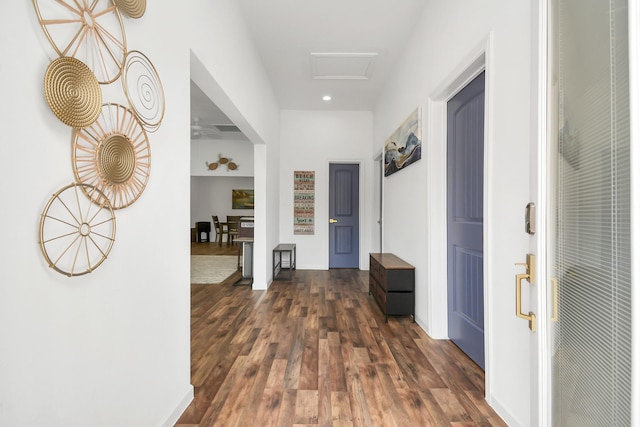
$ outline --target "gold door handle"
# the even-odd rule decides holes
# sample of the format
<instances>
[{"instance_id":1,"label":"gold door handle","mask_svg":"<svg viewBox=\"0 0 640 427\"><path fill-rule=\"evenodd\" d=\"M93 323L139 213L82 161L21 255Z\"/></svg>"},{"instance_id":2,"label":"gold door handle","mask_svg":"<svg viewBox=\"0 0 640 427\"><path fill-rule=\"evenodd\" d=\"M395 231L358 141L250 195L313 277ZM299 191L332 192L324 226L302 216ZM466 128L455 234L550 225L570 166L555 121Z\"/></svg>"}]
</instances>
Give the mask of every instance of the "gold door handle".
<instances>
[{"instance_id":1,"label":"gold door handle","mask_svg":"<svg viewBox=\"0 0 640 427\"><path fill-rule=\"evenodd\" d=\"M329 222L330 224L337 223L338 221L338 220L331 218L330 217Z\"/></svg>"},{"instance_id":2,"label":"gold door handle","mask_svg":"<svg viewBox=\"0 0 640 427\"><path fill-rule=\"evenodd\" d=\"M532 286L535 282L535 275L534 271L535 267L535 256L531 254L527 254L527 262L524 264L519 263L515 265L523 265L526 267L526 273L516 275L516 316L529 321L529 327L532 332L536 332L536 316L532 311L527 314L522 312L522 281L527 280Z\"/></svg>"},{"instance_id":3,"label":"gold door handle","mask_svg":"<svg viewBox=\"0 0 640 427\"><path fill-rule=\"evenodd\" d=\"M558 321L558 279L554 277L551 279L553 290L553 312L551 320L554 323Z\"/></svg>"}]
</instances>

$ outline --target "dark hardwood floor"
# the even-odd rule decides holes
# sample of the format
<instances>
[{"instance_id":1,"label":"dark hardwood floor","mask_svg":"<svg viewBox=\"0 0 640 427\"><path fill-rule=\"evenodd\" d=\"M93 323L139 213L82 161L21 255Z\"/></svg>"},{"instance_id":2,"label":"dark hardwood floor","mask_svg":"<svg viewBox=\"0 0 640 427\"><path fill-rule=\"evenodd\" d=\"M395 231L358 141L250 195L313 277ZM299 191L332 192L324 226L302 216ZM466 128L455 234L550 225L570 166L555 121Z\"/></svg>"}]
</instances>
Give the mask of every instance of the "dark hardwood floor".
<instances>
[{"instance_id":1,"label":"dark hardwood floor","mask_svg":"<svg viewBox=\"0 0 640 427\"><path fill-rule=\"evenodd\" d=\"M233 277L219 285L192 285L192 383L195 388L195 398L177 423L177 427L210 426L493 426L506 425L484 401L484 373L450 341L430 339L409 317L390 317L388 324L368 291L368 272L348 269L323 271L295 271L292 281L275 281L267 291L253 291L248 287L232 287ZM237 254L237 247L206 243L192 244L193 254Z\"/></svg>"}]
</instances>

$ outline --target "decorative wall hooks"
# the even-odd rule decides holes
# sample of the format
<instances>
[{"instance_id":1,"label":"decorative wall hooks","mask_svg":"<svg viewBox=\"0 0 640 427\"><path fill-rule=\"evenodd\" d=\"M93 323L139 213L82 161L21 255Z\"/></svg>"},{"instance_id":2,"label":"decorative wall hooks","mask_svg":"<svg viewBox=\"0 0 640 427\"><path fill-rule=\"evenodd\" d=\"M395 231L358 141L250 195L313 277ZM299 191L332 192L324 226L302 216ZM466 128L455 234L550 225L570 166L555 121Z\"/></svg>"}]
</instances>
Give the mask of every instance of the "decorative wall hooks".
<instances>
[{"instance_id":1,"label":"decorative wall hooks","mask_svg":"<svg viewBox=\"0 0 640 427\"><path fill-rule=\"evenodd\" d=\"M219 166L226 165L227 169L227 171L232 170L237 170L240 166L231 160L233 159L227 157L223 157L222 154L219 154L219 157L217 162L205 162L206 165L209 170L216 170Z\"/></svg>"}]
</instances>

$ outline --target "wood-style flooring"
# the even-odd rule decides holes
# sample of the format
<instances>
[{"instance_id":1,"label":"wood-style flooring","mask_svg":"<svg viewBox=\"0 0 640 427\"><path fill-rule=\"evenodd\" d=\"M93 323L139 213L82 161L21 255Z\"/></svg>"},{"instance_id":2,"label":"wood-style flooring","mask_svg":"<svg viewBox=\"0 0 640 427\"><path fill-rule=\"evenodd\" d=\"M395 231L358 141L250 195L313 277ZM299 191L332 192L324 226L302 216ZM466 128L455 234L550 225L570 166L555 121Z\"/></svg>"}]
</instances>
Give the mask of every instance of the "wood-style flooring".
<instances>
[{"instance_id":1,"label":"wood-style flooring","mask_svg":"<svg viewBox=\"0 0 640 427\"><path fill-rule=\"evenodd\" d=\"M484 373L450 341L430 339L410 317L390 317L388 323L368 292L368 272L348 269L324 271L295 271L292 281L275 281L267 291L253 291L248 287L233 287L234 277L219 285L192 285L192 383L195 388L195 398L175 426L181 427L206 426L470 426L506 426L484 400ZM192 245L192 253L237 254L237 247L202 243Z\"/></svg>"}]
</instances>

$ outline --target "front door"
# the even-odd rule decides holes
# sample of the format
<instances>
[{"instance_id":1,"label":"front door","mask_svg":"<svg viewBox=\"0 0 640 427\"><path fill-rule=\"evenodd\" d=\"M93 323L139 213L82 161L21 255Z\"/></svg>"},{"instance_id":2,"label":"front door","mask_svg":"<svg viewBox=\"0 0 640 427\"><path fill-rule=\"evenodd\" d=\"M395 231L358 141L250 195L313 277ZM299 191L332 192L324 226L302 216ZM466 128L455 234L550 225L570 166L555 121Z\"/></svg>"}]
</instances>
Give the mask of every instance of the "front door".
<instances>
[{"instance_id":1,"label":"front door","mask_svg":"<svg viewBox=\"0 0 640 427\"><path fill-rule=\"evenodd\" d=\"M548 332L548 396L549 416L541 424L557 426L632 426L632 364L638 360L632 349L632 293L631 230L631 193L629 67L629 2L625 0L590 2L588 8L579 0L553 0L549 30L553 42L550 46L550 94L549 107L552 132L549 165L552 186L548 207L549 228L547 276L543 283L548 289L548 316L542 321Z\"/></svg>"},{"instance_id":2,"label":"front door","mask_svg":"<svg viewBox=\"0 0 640 427\"><path fill-rule=\"evenodd\" d=\"M330 163L329 189L329 268L359 268L359 164Z\"/></svg>"},{"instance_id":3,"label":"front door","mask_svg":"<svg viewBox=\"0 0 640 427\"><path fill-rule=\"evenodd\" d=\"M484 71L453 97L447 104L447 201L448 295L448 337L484 370L484 355L483 242L484 114Z\"/></svg>"}]
</instances>

